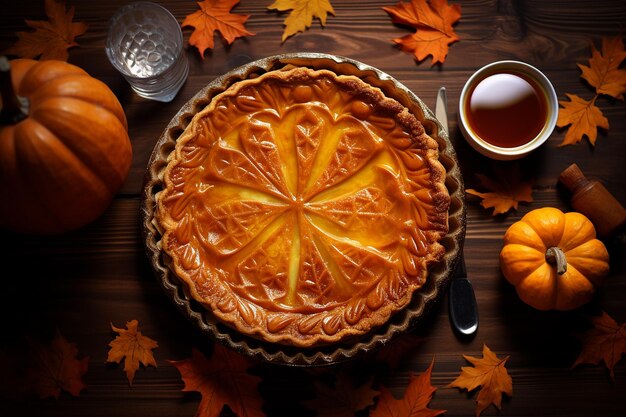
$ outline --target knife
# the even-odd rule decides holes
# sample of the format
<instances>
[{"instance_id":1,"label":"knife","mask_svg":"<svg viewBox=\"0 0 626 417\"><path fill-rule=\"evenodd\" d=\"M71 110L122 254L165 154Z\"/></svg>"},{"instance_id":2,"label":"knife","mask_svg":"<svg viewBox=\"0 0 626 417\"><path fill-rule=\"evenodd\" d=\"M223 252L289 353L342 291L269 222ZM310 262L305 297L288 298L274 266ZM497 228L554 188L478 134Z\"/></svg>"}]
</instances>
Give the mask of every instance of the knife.
<instances>
[{"instance_id":1,"label":"knife","mask_svg":"<svg viewBox=\"0 0 626 417\"><path fill-rule=\"evenodd\" d=\"M460 258L450 284L449 297L449 308L450 318L453 328L461 334L469 336L474 334L477 330L478 326L478 310L475 295L472 284L467 278L466 267L462 248L459 254ZM448 133L447 98L445 87L441 87L437 95L435 109L435 115L442 125L444 130Z\"/></svg>"}]
</instances>

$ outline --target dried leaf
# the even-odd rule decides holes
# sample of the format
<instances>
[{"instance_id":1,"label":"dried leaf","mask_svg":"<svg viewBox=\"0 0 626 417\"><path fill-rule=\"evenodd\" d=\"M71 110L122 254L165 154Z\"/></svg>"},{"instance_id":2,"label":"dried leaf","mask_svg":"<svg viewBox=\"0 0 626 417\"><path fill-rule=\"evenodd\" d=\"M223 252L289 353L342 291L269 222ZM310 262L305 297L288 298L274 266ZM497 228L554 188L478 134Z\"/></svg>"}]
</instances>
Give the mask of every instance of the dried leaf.
<instances>
[{"instance_id":1,"label":"dried leaf","mask_svg":"<svg viewBox=\"0 0 626 417\"><path fill-rule=\"evenodd\" d=\"M492 216L508 212L511 208L517 210L519 202L532 202L532 182L520 180L518 170L511 170L509 171L498 171L497 176L499 180L495 181L484 175L476 174L482 186L492 192L483 193L473 189L467 189L466 193L474 195L482 198L481 206L487 209L493 208Z\"/></svg>"},{"instance_id":2,"label":"dried leaf","mask_svg":"<svg viewBox=\"0 0 626 417\"><path fill-rule=\"evenodd\" d=\"M608 95L623 101L626 90L626 70L618 69L626 55L621 37L608 38L604 37L602 41L602 52L598 51L592 44L592 56L589 60L589 66L578 64L582 72L581 77L596 89L596 95L589 101L572 94L566 94L570 101L559 101L560 105L557 126L561 128L570 125L563 141L560 146L570 145L580 142L583 136L587 136L591 144L595 146L598 128L609 129L609 121L595 104L598 95Z\"/></svg>"},{"instance_id":3,"label":"dried leaf","mask_svg":"<svg viewBox=\"0 0 626 417\"><path fill-rule=\"evenodd\" d=\"M126 329L117 328L111 324L112 330L119 334L114 340L109 343L110 349L108 353L107 362L114 362L119 363L125 357L124 368L130 385L132 385L133 380L140 363L146 366L157 366L152 350L158 347L157 342L138 331L138 320L133 320L126 323Z\"/></svg>"},{"instance_id":4,"label":"dried leaf","mask_svg":"<svg viewBox=\"0 0 626 417\"><path fill-rule=\"evenodd\" d=\"M333 8L329 0L277 0L267 8L283 12L291 10L284 23L285 27L282 37L283 42L291 36L299 32L303 32L311 26L313 18L318 18L322 26L325 26L328 13L335 15Z\"/></svg>"},{"instance_id":5,"label":"dried leaf","mask_svg":"<svg viewBox=\"0 0 626 417\"><path fill-rule=\"evenodd\" d=\"M354 417L355 413L373 404L375 398L381 393L372 388L372 380L357 387L354 380L344 372L338 374L334 387L330 387L325 384L317 382L315 384L316 398L305 403L308 407L316 411L319 417Z\"/></svg>"},{"instance_id":6,"label":"dried leaf","mask_svg":"<svg viewBox=\"0 0 626 417\"><path fill-rule=\"evenodd\" d=\"M49 345L34 344L33 349L33 362L30 364L31 370L30 380L37 395L41 398L54 397L58 399L62 391L68 392L74 396L78 396L85 387L82 377L87 371L88 367L89 358L77 359L78 350L75 344L69 342L61 335L58 333Z\"/></svg>"},{"instance_id":7,"label":"dried leaf","mask_svg":"<svg viewBox=\"0 0 626 417\"><path fill-rule=\"evenodd\" d=\"M257 388L261 379L246 372L249 364L246 358L216 343L214 352L210 360L197 350L192 349L192 357L184 360L171 362L179 371L185 384L183 391L195 391L201 393L202 399L195 417L216 417L220 415L224 405L228 405L237 416L244 417L259 417L264 416L262 409L262 401Z\"/></svg>"},{"instance_id":8,"label":"dried leaf","mask_svg":"<svg viewBox=\"0 0 626 417\"><path fill-rule=\"evenodd\" d=\"M581 352L573 366L574 367L580 364L598 364L603 360L605 365L610 371L610 376L614 381L614 368L616 364L621 358L622 354L626 353L626 323L618 325L616 321L605 312L600 316L591 318L594 327L584 334L582 338L583 347Z\"/></svg>"},{"instance_id":9,"label":"dried leaf","mask_svg":"<svg viewBox=\"0 0 626 417\"><path fill-rule=\"evenodd\" d=\"M602 40L602 52L598 51L592 44L592 56L589 62L589 67L578 63L578 67L583 71L581 77L588 81L596 90L596 94L603 94L608 95L620 100L624 99L624 93L626 93L626 70L618 69L622 62L626 57L626 53L624 50L624 45L621 37L608 38L604 37Z\"/></svg>"},{"instance_id":10,"label":"dried leaf","mask_svg":"<svg viewBox=\"0 0 626 417\"><path fill-rule=\"evenodd\" d=\"M236 38L246 36L251 36L255 34L245 29L244 24L250 15L241 15L229 13L235 5L239 3L239 0L205 0L198 3L200 10L186 16L182 24L183 27L190 26L194 28L189 40L189 44L195 46L199 51L202 58L204 59L204 53L206 49L212 49L214 46L214 32L219 31L227 43L231 44Z\"/></svg>"},{"instance_id":11,"label":"dried leaf","mask_svg":"<svg viewBox=\"0 0 626 417\"><path fill-rule=\"evenodd\" d=\"M571 101L558 101L562 107L559 111L557 122L557 127L563 127L571 125L568 129L565 137L560 146L570 145L581 141L583 136L587 136L592 145L595 145L597 134L597 128L609 129L609 123L607 118L603 114L599 108L595 106L596 95L591 101L587 101L573 94L566 94Z\"/></svg>"},{"instance_id":12,"label":"dried leaf","mask_svg":"<svg viewBox=\"0 0 626 417\"><path fill-rule=\"evenodd\" d=\"M375 409L370 413L370 417L403 417L407 416L416 417L433 417L445 413L447 410L435 410L427 408L428 404L436 390L431 384L431 376L434 363L434 358L430 365L424 373L419 376L411 375L409 384L402 399L395 399L389 390L381 386L381 394Z\"/></svg>"},{"instance_id":13,"label":"dried leaf","mask_svg":"<svg viewBox=\"0 0 626 417\"><path fill-rule=\"evenodd\" d=\"M399 2L395 7L382 7L391 17L394 23L410 26L416 29L416 33L392 40L399 45L404 52L413 53L418 62L424 60L427 56L432 55L432 64L443 63L448 53L450 44L460 39L452 27L461 17L461 9L459 5L449 5L446 0L432 0L428 2L424 0L411 0L410 4Z\"/></svg>"},{"instance_id":14,"label":"dried leaf","mask_svg":"<svg viewBox=\"0 0 626 417\"><path fill-rule=\"evenodd\" d=\"M26 24L30 27L36 30L33 32L17 32L18 41L4 53L8 55L16 55L22 58L35 58L41 55L41 60L57 59L58 60L67 61L69 55L66 49L79 45L73 40L77 37L85 33L87 29L87 24L83 22L77 23L73 23L74 13L74 7L72 7L66 12L64 3L53 0L45 0L45 11L50 21L38 21L26 20Z\"/></svg>"},{"instance_id":15,"label":"dried leaf","mask_svg":"<svg viewBox=\"0 0 626 417\"><path fill-rule=\"evenodd\" d=\"M475 367L461 367L461 374L448 386L464 389L471 391L481 386L477 399L476 416L479 416L490 404L494 404L500 410L502 394L507 394L510 398L512 395L512 380L505 366L509 358L509 355L503 359L498 358L486 345L483 345L483 358L477 358L466 355L463 357Z\"/></svg>"}]
</instances>

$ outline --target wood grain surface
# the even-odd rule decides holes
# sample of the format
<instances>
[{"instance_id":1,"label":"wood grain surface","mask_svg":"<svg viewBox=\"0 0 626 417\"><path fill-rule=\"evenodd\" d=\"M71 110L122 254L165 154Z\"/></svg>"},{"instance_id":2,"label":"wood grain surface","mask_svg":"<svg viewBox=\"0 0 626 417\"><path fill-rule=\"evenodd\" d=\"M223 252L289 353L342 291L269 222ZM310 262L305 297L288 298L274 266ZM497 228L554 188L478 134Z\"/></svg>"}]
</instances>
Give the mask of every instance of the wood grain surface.
<instances>
[{"instance_id":1,"label":"wood grain surface","mask_svg":"<svg viewBox=\"0 0 626 417\"><path fill-rule=\"evenodd\" d=\"M566 131L558 128L544 146L516 163L494 162L474 152L464 140L456 124L459 94L464 83L475 70L496 60L519 59L540 68L550 78L561 101L567 92L591 99L593 90L579 78L578 63L587 64L592 43L599 47L602 36L622 36L626 25L626 1L504 0L451 1L462 6L462 18L454 28L462 40L451 45L445 64L432 66L430 58L420 63L396 48L390 40L410 33L410 29L393 24L381 7L395 5L396 1L332 0L336 16L329 16L325 28L316 19L310 29L281 43L284 15L266 10L271 1L242 0L234 12L251 15L245 27L257 35L239 39L229 46L216 38L216 46L201 58L194 47L186 48L191 70L187 82L172 103L157 103L138 98L107 60L104 50L108 19L125 1L70 0L76 11L75 20L88 22L88 32L76 40L80 46L71 49L69 60L108 84L120 100L127 114L134 155L132 168L123 187L103 216L92 224L66 235L38 237L2 232L0 308L2 327L0 342L4 347L26 334L48 335L57 330L79 347L79 357L89 356L89 369L84 378L87 387L78 398L65 393L59 399L16 401L0 395L0 416L130 416L195 416L200 396L184 392L179 372L167 361L188 358L193 347L210 352L212 343L183 317L158 286L144 251L139 220L140 195L144 174L153 147L170 119L195 93L219 75L249 61L276 54L301 51L329 53L349 57L378 68L405 84L433 109L437 90L442 84L448 89L452 142L457 153L467 188L479 187L475 173L491 174L498 166L518 164L524 174L534 179L534 201L505 216L493 217L472 197L467 198L467 229L465 249L468 274L475 287L481 321L477 335L469 339L458 338L450 327L445 296L428 324L413 331L423 339L395 369L378 374L378 380L401 396L411 374L423 372L435 357L432 384L438 388L429 408L447 410L446 416L473 416L476 395L446 387L467 364L462 355L480 356L485 343L500 356L511 355L507 366L513 379L513 397L504 399L500 413L492 405L482 415L523 416L626 416L626 360L617 363L613 382L604 366L572 366L581 348L576 336L588 328L588 317L604 310L621 323L626 321L626 239L623 233L606 242L611 258L611 273L591 304L574 313L538 312L523 304L499 271L498 260L504 230L530 210L548 205L570 211L568 192L557 184L558 173L575 161L589 177L601 181L622 204L626 204L626 103L603 97L597 101L610 123L610 130L600 132L595 148L586 139L574 146L560 147ZM317 372L258 363L254 371L264 378L259 387L267 416L313 416L301 403L311 398ZM142 332L160 343L155 352L158 368L140 369L131 388L120 366L105 364L109 343L114 337L109 324L120 325L137 318ZM28 30L24 20L45 20L43 0L2 1L0 20L0 52L17 41L16 32ZM198 8L195 1L159 1L180 21ZM375 372L370 361L364 360L342 366L359 370L365 379ZM341 367L329 367L322 371L338 372ZM183 29L186 42L192 30ZM0 204L12 204L3 197Z\"/></svg>"}]
</instances>

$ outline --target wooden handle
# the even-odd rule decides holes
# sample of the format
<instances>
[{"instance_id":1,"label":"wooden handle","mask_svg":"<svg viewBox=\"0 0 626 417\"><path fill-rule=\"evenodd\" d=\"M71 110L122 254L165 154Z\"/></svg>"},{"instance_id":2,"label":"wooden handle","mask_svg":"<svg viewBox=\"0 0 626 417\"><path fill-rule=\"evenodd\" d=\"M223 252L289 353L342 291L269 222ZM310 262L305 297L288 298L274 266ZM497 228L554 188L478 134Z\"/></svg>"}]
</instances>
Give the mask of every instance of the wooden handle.
<instances>
[{"instance_id":1,"label":"wooden handle","mask_svg":"<svg viewBox=\"0 0 626 417\"><path fill-rule=\"evenodd\" d=\"M572 192L571 202L573 209L587 216L591 220L595 227L599 237L603 238L612 236L626 225L626 210L602 184L596 181L589 181L580 169L576 164L572 164L559 175L559 181Z\"/></svg>"},{"instance_id":2,"label":"wooden handle","mask_svg":"<svg viewBox=\"0 0 626 417\"><path fill-rule=\"evenodd\" d=\"M564 170L559 176L559 180L570 192L574 193L585 185L589 184L589 180L585 176L578 166L574 163Z\"/></svg>"}]
</instances>

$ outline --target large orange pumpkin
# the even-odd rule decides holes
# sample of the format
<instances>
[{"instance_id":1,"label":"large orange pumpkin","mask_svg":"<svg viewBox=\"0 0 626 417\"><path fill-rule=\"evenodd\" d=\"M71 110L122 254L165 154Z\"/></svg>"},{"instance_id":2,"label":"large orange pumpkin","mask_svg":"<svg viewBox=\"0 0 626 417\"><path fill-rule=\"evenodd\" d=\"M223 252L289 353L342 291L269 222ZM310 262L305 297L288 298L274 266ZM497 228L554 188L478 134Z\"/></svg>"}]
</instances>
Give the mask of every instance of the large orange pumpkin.
<instances>
[{"instance_id":1,"label":"large orange pumpkin","mask_svg":"<svg viewBox=\"0 0 626 417\"><path fill-rule=\"evenodd\" d=\"M92 77L79 67L60 61L37 61L25 59L9 61L11 81L3 82L3 117L15 109L14 93L27 105L26 111L14 121L5 116L0 129L0 190L2 202L0 206L0 227L20 232L37 233L59 233L85 225L101 215L123 183L130 167L132 155L125 114L117 98L106 84ZM4 60L3 65L6 69L8 61Z\"/></svg>"},{"instance_id":2,"label":"large orange pumpkin","mask_svg":"<svg viewBox=\"0 0 626 417\"><path fill-rule=\"evenodd\" d=\"M600 285L609 271L609 255L603 243L596 238L595 228L588 218L577 212L564 213L556 208L546 207L530 211L519 221L511 225L504 235L504 246L500 254L501 270L508 281L515 286L518 294L523 301L531 306L540 310L571 310L581 306L591 300L596 287Z\"/></svg>"}]
</instances>

